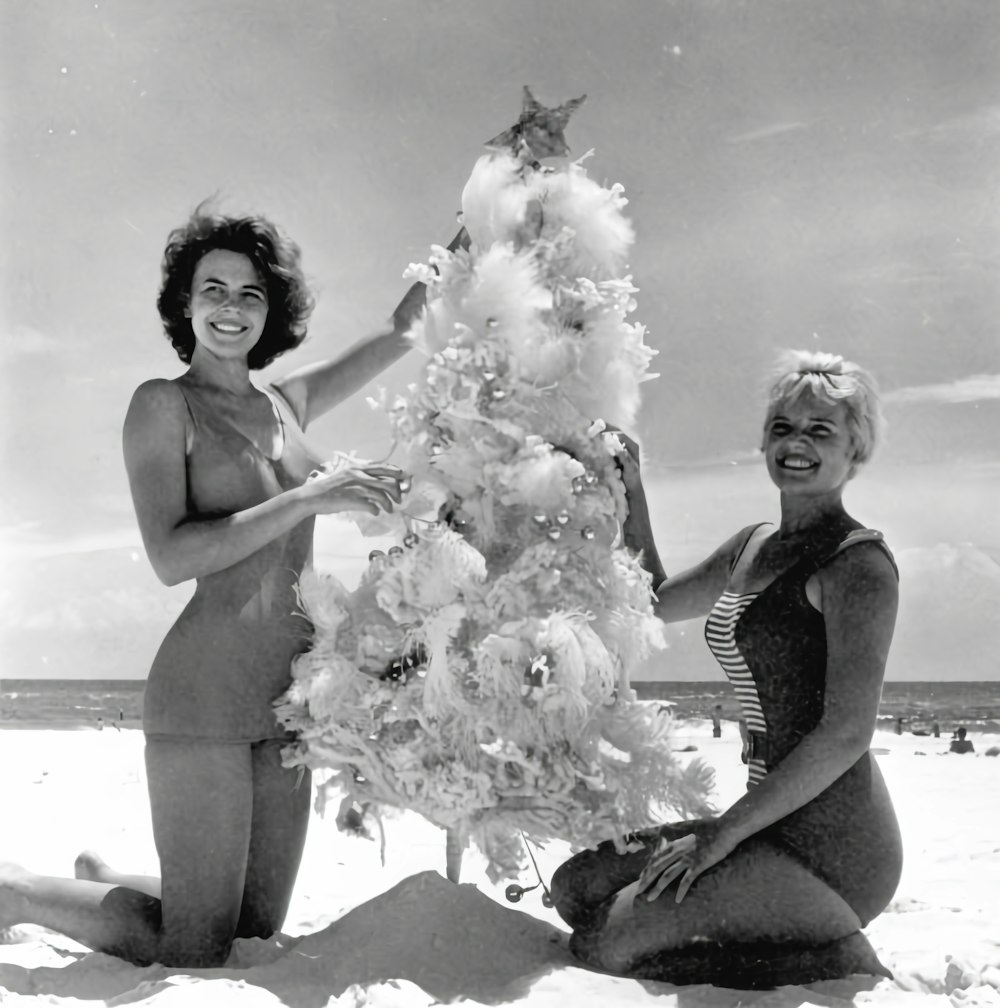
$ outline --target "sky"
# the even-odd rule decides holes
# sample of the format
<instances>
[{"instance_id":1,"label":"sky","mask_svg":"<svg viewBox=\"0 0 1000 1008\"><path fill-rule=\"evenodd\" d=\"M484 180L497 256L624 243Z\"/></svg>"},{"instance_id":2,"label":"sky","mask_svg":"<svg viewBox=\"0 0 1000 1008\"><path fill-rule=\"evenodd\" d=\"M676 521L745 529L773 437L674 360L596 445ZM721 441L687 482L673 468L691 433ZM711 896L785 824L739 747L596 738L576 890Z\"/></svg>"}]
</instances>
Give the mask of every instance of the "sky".
<instances>
[{"instance_id":1,"label":"sky","mask_svg":"<svg viewBox=\"0 0 1000 1008\"><path fill-rule=\"evenodd\" d=\"M599 181L623 183L638 236L630 265L639 290L637 313L658 353L636 432L646 454L663 554L672 570L695 560L742 524L775 516L775 501L757 458L763 376L781 347L815 347L843 354L874 370L886 395L890 434L885 448L847 497L857 517L883 530L915 578L905 588L895 678L937 678L944 661L925 657L961 638L976 678L1000 678L983 604L1000 583L1000 337L1000 6L989 0L623 0L507 0L295 0L174 0L166 5L126 0L17 0L0 6L3 235L0 264L0 418L2 424L3 659L5 673L140 676L186 590L161 589L142 558L121 460L121 424L132 391L142 380L183 371L160 329L155 304L164 239L202 199L214 196L225 211L266 213L298 241L319 298L308 343L264 372L263 379L336 353L382 321L405 289L404 268L453 235L461 190L483 142L516 119L524 83L547 105L588 94L566 131L571 146ZM387 449L388 427L358 396L310 429L315 444L376 457ZM369 546L342 524L328 523L319 530L319 557L350 571ZM413 378L419 362L407 358L380 382L394 390ZM38 634L54 654L43 664Z\"/></svg>"}]
</instances>

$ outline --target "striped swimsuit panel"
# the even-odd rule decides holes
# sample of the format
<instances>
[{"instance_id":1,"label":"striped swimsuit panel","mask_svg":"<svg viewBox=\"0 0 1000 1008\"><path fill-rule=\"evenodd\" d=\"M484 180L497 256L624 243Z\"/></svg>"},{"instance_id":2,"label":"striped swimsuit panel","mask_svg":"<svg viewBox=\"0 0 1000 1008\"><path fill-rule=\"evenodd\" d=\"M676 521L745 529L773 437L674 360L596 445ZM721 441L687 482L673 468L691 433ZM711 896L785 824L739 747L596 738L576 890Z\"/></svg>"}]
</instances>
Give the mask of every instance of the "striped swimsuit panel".
<instances>
[{"instance_id":1,"label":"striped swimsuit panel","mask_svg":"<svg viewBox=\"0 0 1000 1008\"><path fill-rule=\"evenodd\" d=\"M758 735L766 736L767 730L762 708L753 677L735 642L735 630L742 614L757 597L759 593L738 594L727 591L718 600L707 618L705 633L707 644L735 689L748 730ZM748 788L757 784L767 775L766 765L762 759L751 757L748 762L749 777Z\"/></svg>"}]
</instances>

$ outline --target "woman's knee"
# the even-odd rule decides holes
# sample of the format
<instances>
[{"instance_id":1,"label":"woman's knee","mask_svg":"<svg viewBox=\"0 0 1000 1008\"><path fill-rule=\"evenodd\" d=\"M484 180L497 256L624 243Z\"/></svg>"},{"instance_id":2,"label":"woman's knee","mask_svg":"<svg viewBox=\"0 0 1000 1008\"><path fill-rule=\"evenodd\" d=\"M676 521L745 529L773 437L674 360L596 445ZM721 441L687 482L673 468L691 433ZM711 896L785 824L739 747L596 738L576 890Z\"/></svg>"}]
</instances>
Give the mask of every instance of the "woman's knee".
<instances>
[{"instance_id":1,"label":"woman's knee","mask_svg":"<svg viewBox=\"0 0 1000 1008\"><path fill-rule=\"evenodd\" d=\"M559 866L554 872L549 885L550 897L554 907L562 919L573 928L580 926L580 915L581 903L575 882L577 870L574 866L575 857Z\"/></svg>"},{"instance_id":2,"label":"woman's knee","mask_svg":"<svg viewBox=\"0 0 1000 1008\"><path fill-rule=\"evenodd\" d=\"M600 847L596 850L586 849L576 854L559 866L553 874L550 884L550 894L555 908L566 923L575 928L582 926L595 900L595 887L606 896L611 876L607 869L607 855Z\"/></svg>"},{"instance_id":3,"label":"woman's knee","mask_svg":"<svg viewBox=\"0 0 1000 1008\"><path fill-rule=\"evenodd\" d=\"M551 880L550 891L554 906L564 921L574 928L586 927L598 907L619 890L639 877L648 857L648 850L622 854L617 851L612 841L605 841L596 848L579 852L557 868Z\"/></svg>"}]
</instances>

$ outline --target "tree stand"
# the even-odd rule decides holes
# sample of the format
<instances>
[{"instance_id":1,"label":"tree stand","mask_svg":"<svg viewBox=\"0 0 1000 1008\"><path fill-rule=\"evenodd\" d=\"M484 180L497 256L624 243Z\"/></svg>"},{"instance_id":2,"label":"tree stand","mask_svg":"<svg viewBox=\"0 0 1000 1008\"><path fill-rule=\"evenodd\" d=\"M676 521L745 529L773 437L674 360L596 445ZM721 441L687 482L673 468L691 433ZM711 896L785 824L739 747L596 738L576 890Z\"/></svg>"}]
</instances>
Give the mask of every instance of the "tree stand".
<instances>
[{"instance_id":1,"label":"tree stand","mask_svg":"<svg viewBox=\"0 0 1000 1008\"><path fill-rule=\"evenodd\" d=\"M446 830L446 878L453 883L458 883L460 879L461 867L464 850L467 844L467 838L462 830L456 827L451 827Z\"/></svg>"}]
</instances>

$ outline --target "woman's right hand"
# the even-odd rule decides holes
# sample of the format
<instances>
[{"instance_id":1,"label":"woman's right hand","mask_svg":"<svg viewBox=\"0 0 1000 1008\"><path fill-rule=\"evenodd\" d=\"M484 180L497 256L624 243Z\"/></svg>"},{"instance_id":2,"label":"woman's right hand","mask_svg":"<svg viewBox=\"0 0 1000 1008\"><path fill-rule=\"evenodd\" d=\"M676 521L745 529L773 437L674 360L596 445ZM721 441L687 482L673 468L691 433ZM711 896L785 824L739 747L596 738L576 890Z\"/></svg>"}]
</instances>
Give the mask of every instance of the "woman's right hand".
<instances>
[{"instance_id":1,"label":"woman's right hand","mask_svg":"<svg viewBox=\"0 0 1000 1008\"><path fill-rule=\"evenodd\" d=\"M621 476L628 498L634 493L643 491L640 468L640 449L638 444L635 440L618 428L612 425L607 425L603 433L604 438L613 439L617 446L621 447L615 452L615 463Z\"/></svg>"},{"instance_id":2,"label":"woman's right hand","mask_svg":"<svg viewBox=\"0 0 1000 1008\"><path fill-rule=\"evenodd\" d=\"M401 501L406 475L398 467L386 464L368 464L338 470L331 473L318 472L299 488L299 492L313 514L332 514L356 511L364 511L377 516L381 511L389 511Z\"/></svg>"}]
</instances>

